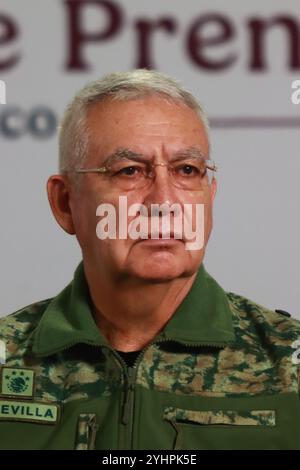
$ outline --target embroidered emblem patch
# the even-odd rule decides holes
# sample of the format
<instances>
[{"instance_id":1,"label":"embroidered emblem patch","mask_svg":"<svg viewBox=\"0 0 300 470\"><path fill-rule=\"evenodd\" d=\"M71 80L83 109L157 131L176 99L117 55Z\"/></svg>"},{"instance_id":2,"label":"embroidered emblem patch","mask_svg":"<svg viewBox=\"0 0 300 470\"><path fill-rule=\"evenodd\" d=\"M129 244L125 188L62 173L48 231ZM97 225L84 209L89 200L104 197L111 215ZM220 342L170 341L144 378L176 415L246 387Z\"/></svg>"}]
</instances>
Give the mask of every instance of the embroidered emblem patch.
<instances>
[{"instance_id":1,"label":"embroidered emblem patch","mask_svg":"<svg viewBox=\"0 0 300 470\"><path fill-rule=\"evenodd\" d=\"M31 402L11 400L0 400L0 420L33 422L37 423L54 424L58 421L60 413L59 414L60 409L59 405L47 404L48 403Z\"/></svg>"},{"instance_id":2,"label":"embroidered emblem patch","mask_svg":"<svg viewBox=\"0 0 300 470\"><path fill-rule=\"evenodd\" d=\"M32 398L33 394L34 382L34 370L23 368L2 367L1 380L1 385L0 394L7 396L19 396L25 398Z\"/></svg>"}]
</instances>

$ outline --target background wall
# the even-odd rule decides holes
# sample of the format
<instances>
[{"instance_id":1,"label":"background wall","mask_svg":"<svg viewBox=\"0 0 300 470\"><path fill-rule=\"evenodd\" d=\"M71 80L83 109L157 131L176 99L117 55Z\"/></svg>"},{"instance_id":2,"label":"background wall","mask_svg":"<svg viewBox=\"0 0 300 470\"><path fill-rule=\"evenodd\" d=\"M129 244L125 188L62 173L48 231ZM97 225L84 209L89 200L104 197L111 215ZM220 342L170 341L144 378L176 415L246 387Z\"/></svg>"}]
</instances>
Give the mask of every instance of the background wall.
<instances>
[{"instance_id":1,"label":"background wall","mask_svg":"<svg viewBox=\"0 0 300 470\"><path fill-rule=\"evenodd\" d=\"M152 66L179 79L199 98L212 120L212 157L219 166L219 186L215 210L215 225L205 259L206 268L224 288L247 296L268 307L286 309L300 319L299 296L299 254L300 224L299 220L300 172L299 145L300 105L291 104L291 81L300 78L300 13L298 0L239 2L235 0L224 1L164 0L150 2L145 0L114 1L46 0L2 0L0 8L0 79L5 80L7 91L7 105L0 104L0 207L1 213L0 250L0 315L5 315L33 301L53 296L68 283L81 256L75 238L67 235L57 226L49 209L45 189L48 176L57 170L57 140L56 127L64 109L78 88L87 82L111 71L127 70L140 66Z\"/></svg>"}]
</instances>

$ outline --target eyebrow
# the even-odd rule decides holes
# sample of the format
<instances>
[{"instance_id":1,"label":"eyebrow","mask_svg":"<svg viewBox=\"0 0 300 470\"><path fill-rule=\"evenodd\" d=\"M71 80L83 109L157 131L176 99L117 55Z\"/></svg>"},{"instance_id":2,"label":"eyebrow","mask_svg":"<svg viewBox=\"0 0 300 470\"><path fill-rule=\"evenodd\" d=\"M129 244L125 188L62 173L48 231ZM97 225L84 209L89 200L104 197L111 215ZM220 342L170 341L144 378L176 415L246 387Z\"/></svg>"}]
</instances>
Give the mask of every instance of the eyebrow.
<instances>
[{"instance_id":1,"label":"eyebrow","mask_svg":"<svg viewBox=\"0 0 300 470\"><path fill-rule=\"evenodd\" d=\"M130 160L144 162L146 163L150 161L143 154L135 152L127 148L117 148L113 153L106 157L103 163L103 166L106 166L122 160ZM202 150L197 147L187 147L189 148L180 149L174 153L174 157L169 160L172 161L177 161L181 159L190 158L199 158L204 159L208 158Z\"/></svg>"},{"instance_id":2,"label":"eyebrow","mask_svg":"<svg viewBox=\"0 0 300 470\"><path fill-rule=\"evenodd\" d=\"M202 150L197 147L190 147L183 149L179 150L174 154L176 159L179 158L203 158L205 159L209 157L202 151Z\"/></svg>"},{"instance_id":3,"label":"eyebrow","mask_svg":"<svg viewBox=\"0 0 300 470\"><path fill-rule=\"evenodd\" d=\"M143 155L135 152L127 148L117 148L113 153L106 157L103 163L104 166L111 164L124 159L130 160L134 160L139 161L143 160Z\"/></svg>"}]
</instances>

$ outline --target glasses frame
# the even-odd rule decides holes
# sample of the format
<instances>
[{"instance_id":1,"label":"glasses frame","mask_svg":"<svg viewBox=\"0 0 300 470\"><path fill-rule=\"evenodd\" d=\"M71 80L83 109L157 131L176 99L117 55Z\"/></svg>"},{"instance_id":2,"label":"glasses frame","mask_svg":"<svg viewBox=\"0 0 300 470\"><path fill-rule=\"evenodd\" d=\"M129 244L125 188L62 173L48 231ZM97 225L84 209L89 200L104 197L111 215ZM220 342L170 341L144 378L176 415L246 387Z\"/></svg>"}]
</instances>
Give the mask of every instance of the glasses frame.
<instances>
[{"instance_id":1,"label":"glasses frame","mask_svg":"<svg viewBox=\"0 0 300 470\"><path fill-rule=\"evenodd\" d=\"M77 173L85 174L89 173L104 174L109 173L113 173L113 172L108 165L104 165L104 166L96 168L76 168L74 171ZM153 180L155 177L155 172L153 172L153 169L158 166L163 167L167 167L169 174L172 170L172 163L162 163L164 162L156 163L150 163L149 161L148 166L151 170L146 173L146 177ZM204 159L206 168L210 170L214 173L218 172L218 168L214 161L210 159ZM134 166L134 160L133 164L128 166ZM207 172L201 177L203 178ZM212 181L214 177L213 174Z\"/></svg>"}]
</instances>

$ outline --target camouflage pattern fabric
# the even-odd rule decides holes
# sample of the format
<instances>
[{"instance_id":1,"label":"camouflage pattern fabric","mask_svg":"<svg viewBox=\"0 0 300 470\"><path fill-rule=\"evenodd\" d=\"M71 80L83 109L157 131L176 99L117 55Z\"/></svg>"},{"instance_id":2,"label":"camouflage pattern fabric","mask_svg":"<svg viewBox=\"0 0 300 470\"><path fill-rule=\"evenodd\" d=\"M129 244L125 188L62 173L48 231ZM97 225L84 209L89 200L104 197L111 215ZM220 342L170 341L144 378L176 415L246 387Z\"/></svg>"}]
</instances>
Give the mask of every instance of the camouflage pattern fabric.
<instances>
[{"instance_id":1,"label":"camouflage pattern fabric","mask_svg":"<svg viewBox=\"0 0 300 470\"><path fill-rule=\"evenodd\" d=\"M299 395L299 365L292 360L294 351L293 342L300 339L300 322L270 310L234 293L226 293L206 271L202 265L189 294L160 334L140 354L133 372L129 395L133 389L145 393L160 393L162 397L169 396L178 401L178 405L162 407L162 421L203 423L215 425L227 424L254 427L275 427L276 419L275 409L266 403L261 407L251 409L243 408L235 409L227 405L219 409L200 409L200 404L180 406L180 401L187 397L194 400L205 398L220 399L225 398L274 397L286 394ZM128 371L120 356L113 350L99 331L93 318L90 299L81 262L75 273L74 280L56 297L32 304L0 320L0 339L5 343L6 367L29 368L35 371L33 399L40 402L57 403L63 406L84 403L92 399L104 399L106 404L111 397L125 397L128 384ZM79 412L77 418L77 435L75 439L75 448L82 449L94 446L96 427L92 413ZM121 410L121 404L115 404Z\"/></svg>"},{"instance_id":2,"label":"camouflage pattern fabric","mask_svg":"<svg viewBox=\"0 0 300 470\"><path fill-rule=\"evenodd\" d=\"M93 450L95 445L95 433L98 429L98 426L95 421L97 416L94 414L87 414L81 413L78 419L78 423L77 432L78 430L76 445L75 450Z\"/></svg>"},{"instance_id":3,"label":"camouflage pattern fabric","mask_svg":"<svg viewBox=\"0 0 300 470\"><path fill-rule=\"evenodd\" d=\"M193 423L215 425L223 425L262 426L275 426L275 410L261 410L241 411L231 410L221 411L217 410L213 411L195 411L191 410L175 409L172 407L165 408L164 417L166 420L185 423Z\"/></svg>"}]
</instances>

